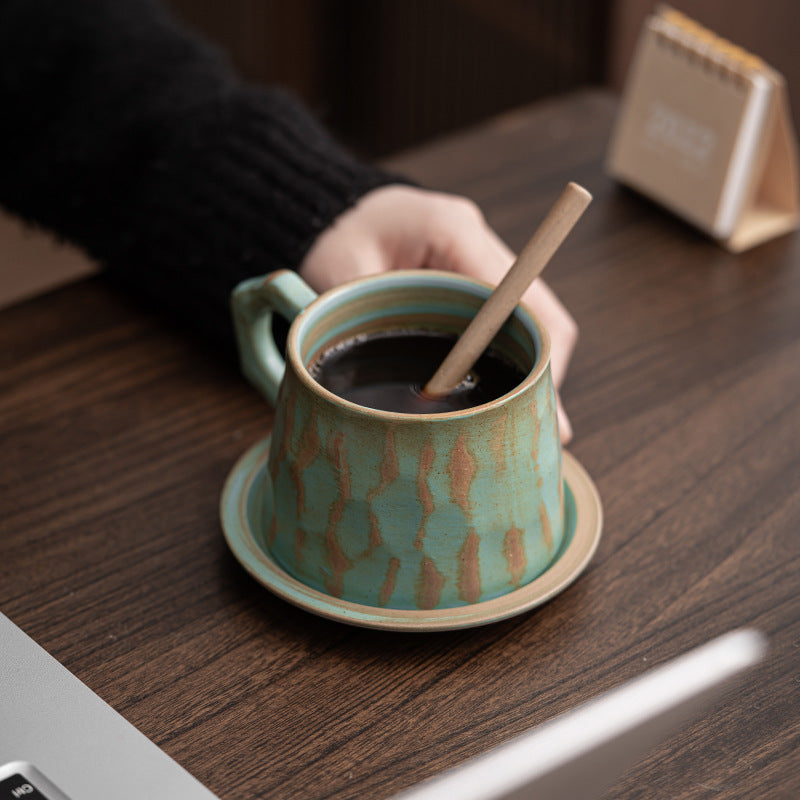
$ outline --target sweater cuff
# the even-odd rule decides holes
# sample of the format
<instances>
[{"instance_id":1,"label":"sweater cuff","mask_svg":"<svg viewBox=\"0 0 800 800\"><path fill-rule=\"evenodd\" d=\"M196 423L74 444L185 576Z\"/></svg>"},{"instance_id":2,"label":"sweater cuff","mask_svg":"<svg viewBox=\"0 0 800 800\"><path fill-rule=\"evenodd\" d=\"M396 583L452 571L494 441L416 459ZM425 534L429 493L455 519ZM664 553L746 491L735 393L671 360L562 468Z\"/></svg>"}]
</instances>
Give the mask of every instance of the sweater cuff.
<instances>
[{"instance_id":1,"label":"sweater cuff","mask_svg":"<svg viewBox=\"0 0 800 800\"><path fill-rule=\"evenodd\" d=\"M207 106L195 113L180 112L180 125L173 118L148 131L158 143L157 155L150 159L142 173L131 180L132 191L120 205L109 229L124 232L96 253L107 266L111 276L130 290L228 347L233 343L228 301L231 290L241 280L282 268L296 269L319 234L366 193L381 186L409 181L357 160L334 142L303 108L285 93L241 88L234 95L215 105L212 113Z\"/></svg>"}]
</instances>

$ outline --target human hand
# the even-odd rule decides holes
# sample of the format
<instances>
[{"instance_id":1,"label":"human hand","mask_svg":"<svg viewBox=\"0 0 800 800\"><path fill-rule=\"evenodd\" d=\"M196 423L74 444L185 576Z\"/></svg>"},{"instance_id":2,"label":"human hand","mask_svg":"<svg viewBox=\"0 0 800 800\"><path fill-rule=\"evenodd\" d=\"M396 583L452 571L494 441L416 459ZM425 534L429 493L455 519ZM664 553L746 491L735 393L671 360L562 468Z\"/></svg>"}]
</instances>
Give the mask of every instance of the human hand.
<instances>
[{"instance_id":1,"label":"human hand","mask_svg":"<svg viewBox=\"0 0 800 800\"><path fill-rule=\"evenodd\" d=\"M369 192L353 207L337 218L331 226L321 233L299 267L299 274L315 290L321 292L346 281L372 274L399 269L441 269L476 278L497 285L514 261L514 254L488 225L476 204L467 198L399 185L390 185ZM549 331L551 340L551 368L558 399L557 410L561 440L565 444L572 439L572 428L558 396L578 335L577 323L542 279L536 279L522 298L537 314Z\"/></svg>"}]
</instances>

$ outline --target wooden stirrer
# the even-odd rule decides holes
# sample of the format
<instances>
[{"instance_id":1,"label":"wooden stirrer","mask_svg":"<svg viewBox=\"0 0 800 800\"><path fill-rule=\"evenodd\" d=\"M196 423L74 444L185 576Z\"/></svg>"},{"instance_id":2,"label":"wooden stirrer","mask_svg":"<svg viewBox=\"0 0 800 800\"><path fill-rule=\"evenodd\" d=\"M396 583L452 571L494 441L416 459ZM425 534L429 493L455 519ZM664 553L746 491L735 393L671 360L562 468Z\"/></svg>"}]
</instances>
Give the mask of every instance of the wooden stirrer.
<instances>
[{"instance_id":1,"label":"wooden stirrer","mask_svg":"<svg viewBox=\"0 0 800 800\"><path fill-rule=\"evenodd\" d=\"M445 396L459 385L510 315L528 287L542 271L590 203L592 196L587 190L571 181L560 196L500 283L484 303L433 376L422 390L423 396L434 398Z\"/></svg>"}]
</instances>

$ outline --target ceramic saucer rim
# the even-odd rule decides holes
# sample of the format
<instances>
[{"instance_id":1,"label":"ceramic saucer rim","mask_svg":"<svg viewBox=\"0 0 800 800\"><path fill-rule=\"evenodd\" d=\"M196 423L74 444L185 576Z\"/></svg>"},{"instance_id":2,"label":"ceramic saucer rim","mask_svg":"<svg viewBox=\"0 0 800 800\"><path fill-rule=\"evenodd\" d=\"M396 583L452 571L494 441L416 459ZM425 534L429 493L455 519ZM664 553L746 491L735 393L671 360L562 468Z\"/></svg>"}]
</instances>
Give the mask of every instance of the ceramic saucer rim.
<instances>
[{"instance_id":1,"label":"ceramic saucer rim","mask_svg":"<svg viewBox=\"0 0 800 800\"><path fill-rule=\"evenodd\" d=\"M259 546L248 519L248 506L252 491L261 485L256 479L265 469L271 437L268 435L247 450L237 461L228 475L220 500L220 517L226 542L236 558L250 575L279 597L314 614L355 626L398 631L425 631L452 630L488 624L523 613L545 603L573 583L584 570L596 551L602 531L603 515L599 493L591 478L574 456L564 450L562 463L565 483L572 495L577 519L571 540L547 570L528 584L499 597L473 604L444 609L425 610L380 608L338 599L305 585L288 574Z\"/></svg>"}]
</instances>

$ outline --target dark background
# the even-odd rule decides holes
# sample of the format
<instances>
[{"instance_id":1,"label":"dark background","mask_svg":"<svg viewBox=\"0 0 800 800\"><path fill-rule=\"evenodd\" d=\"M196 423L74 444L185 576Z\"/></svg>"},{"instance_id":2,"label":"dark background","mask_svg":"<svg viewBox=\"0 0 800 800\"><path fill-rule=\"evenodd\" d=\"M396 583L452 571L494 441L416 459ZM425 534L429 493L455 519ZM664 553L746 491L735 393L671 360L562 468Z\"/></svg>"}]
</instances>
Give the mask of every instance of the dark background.
<instances>
[{"instance_id":1,"label":"dark background","mask_svg":"<svg viewBox=\"0 0 800 800\"><path fill-rule=\"evenodd\" d=\"M656 4L647 0L290 0L167 0L178 16L226 50L242 75L258 83L279 83L293 88L341 139L365 156L378 157L417 144L514 107L581 86L599 85L621 88L641 23ZM800 91L800 51L797 44L800 16L797 0L686 0L673 5L709 28L761 56L786 76L791 90ZM800 107L800 93L794 95L793 107Z\"/></svg>"},{"instance_id":2,"label":"dark background","mask_svg":"<svg viewBox=\"0 0 800 800\"><path fill-rule=\"evenodd\" d=\"M537 98L602 79L609 3L605 0L538 0L534 3L517 0L295 0L170 0L169 4L186 20L228 52L242 75L260 83L278 82L292 87L340 137L370 156L383 155Z\"/></svg>"}]
</instances>

